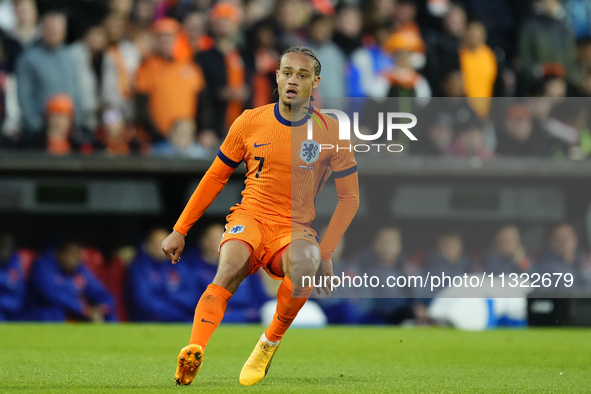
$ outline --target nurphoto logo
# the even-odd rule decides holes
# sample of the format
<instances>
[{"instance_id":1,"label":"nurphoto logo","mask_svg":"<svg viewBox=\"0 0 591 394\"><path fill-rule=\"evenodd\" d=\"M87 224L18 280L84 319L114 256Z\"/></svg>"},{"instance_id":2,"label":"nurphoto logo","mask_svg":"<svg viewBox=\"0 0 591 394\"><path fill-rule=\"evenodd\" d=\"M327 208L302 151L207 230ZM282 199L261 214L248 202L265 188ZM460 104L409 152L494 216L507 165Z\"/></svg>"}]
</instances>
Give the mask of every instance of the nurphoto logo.
<instances>
[{"instance_id":1,"label":"nurphoto logo","mask_svg":"<svg viewBox=\"0 0 591 394\"><path fill-rule=\"evenodd\" d=\"M353 131L357 139L364 141L375 141L381 138L385 128L387 141L393 141L393 130L401 130L411 141L417 141L416 136L409 130L418 124L416 116L410 113L398 112L378 112L378 130L373 134L362 134L359 129L359 112L353 112ZM404 148L401 144L372 143L374 144L359 144L343 146L328 144L318 144L319 151L336 149L337 151L344 150L359 152L368 152L375 149L379 153L383 147L389 152L402 152ZM337 118L339 125L339 140L351 140L351 122L349 116L343 111L335 109L320 109L321 114L333 114ZM326 122L319 116L323 121L323 125L313 114L307 123L307 133L308 140L313 140L313 121L315 121L323 128L327 128ZM394 119L409 119L410 123L399 123ZM386 118L386 127L384 127L384 118ZM315 109L314 113L319 113Z\"/></svg>"}]
</instances>

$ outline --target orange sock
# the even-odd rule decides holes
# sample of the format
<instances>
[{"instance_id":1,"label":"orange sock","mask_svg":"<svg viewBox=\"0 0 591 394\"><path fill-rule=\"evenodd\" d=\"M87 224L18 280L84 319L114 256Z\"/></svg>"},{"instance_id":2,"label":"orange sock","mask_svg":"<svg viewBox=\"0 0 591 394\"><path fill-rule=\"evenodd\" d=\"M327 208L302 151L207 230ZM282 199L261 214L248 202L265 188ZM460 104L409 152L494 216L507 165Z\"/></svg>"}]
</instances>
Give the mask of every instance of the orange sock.
<instances>
[{"instance_id":1,"label":"orange sock","mask_svg":"<svg viewBox=\"0 0 591 394\"><path fill-rule=\"evenodd\" d=\"M204 350L212 335L222 321L228 301L232 295L229 291L221 286L212 283L207 288L200 299L195 311L194 320L189 344L199 344Z\"/></svg>"},{"instance_id":2,"label":"orange sock","mask_svg":"<svg viewBox=\"0 0 591 394\"><path fill-rule=\"evenodd\" d=\"M284 278L277 292L277 308L273 319L265 333L267 339L274 342L279 341L285 333L307 300L311 293L313 287L298 288L293 290L298 292L298 298L292 298L292 284L289 278L285 277Z\"/></svg>"}]
</instances>

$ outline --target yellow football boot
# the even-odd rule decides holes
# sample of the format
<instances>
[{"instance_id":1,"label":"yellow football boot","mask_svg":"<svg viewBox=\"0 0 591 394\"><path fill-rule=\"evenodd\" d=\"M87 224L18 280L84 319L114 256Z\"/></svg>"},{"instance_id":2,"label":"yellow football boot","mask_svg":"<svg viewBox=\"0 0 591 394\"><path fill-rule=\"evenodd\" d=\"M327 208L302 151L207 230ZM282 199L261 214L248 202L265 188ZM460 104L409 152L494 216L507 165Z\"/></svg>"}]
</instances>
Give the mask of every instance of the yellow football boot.
<instances>
[{"instance_id":1,"label":"yellow football boot","mask_svg":"<svg viewBox=\"0 0 591 394\"><path fill-rule=\"evenodd\" d=\"M177 385L190 385L201 368L203 361L203 350L201 346L196 344L191 344L181 349L178 358L178 362L174 378Z\"/></svg>"},{"instance_id":2,"label":"yellow football boot","mask_svg":"<svg viewBox=\"0 0 591 394\"><path fill-rule=\"evenodd\" d=\"M268 372L274 355L280 344L273 346L269 345L267 342L259 340L249 358L244 365L240 374L239 380L241 385L249 386L255 384L264 378Z\"/></svg>"}]
</instances>

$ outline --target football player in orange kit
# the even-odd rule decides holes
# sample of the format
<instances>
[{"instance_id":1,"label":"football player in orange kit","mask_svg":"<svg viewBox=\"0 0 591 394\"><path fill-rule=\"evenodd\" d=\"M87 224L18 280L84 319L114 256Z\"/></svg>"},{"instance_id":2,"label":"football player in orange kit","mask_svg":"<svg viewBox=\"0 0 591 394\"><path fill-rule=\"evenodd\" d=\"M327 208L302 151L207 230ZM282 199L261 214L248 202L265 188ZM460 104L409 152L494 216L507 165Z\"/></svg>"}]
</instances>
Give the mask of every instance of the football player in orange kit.
<instances>
[{"instance_id":1,"label":"football player in orange kit","mask_svg":"<svg viewBox=\"0 0 591 394\"><path fill-rule=\"evenodd\" d=\"M303 47L293 47L282 53L276 74L280 102L246 111L234 122L213 163L202 179L171 233L161 247L174 264L180 260L186 234L224 187L235 168L244 160L247 171L241 202L232 208L220 246L220 260L217 274L202 296L196 308L189 345L180 351L175 377L176 384L190 385L202 366L205 348L211 336L222 320L227 302L245 277L263 267L271 277L282 281L277 294L277 308L272 322L261 336L240 374L240 384L252 385L263 379L283 336L311 293L312 287L303 285L302 276L332 277L333 271L330 256L357 212L359 201L357 167L352 149L322 150L320 144L350 146L349 141L338 141L338 123L333 118L321 115L310 103L312 89L319 85L321 65L313 51ZM322 242L318 243L316 231L311 228L315 218L314 199L331 172L334 176L339 201ZM322 121L313 122L313 140L309 140L306 125L314 112ZM323 290L330 296L330 290L327 285Z\"/></svg>"}]
</instances>

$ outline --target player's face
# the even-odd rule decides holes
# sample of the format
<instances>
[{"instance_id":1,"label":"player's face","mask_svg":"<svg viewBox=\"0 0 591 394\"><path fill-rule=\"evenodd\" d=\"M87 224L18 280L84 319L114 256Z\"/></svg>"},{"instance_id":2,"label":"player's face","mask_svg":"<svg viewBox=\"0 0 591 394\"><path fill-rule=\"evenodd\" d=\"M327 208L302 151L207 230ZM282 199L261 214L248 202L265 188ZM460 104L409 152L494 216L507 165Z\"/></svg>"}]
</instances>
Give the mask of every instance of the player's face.
<instances>
[{"instance_id":1,"label":"player's face","mask_svg":"<svg viewBox=\"0 0 591 394\"><path fill-rule=\"evenodd\" d=\"M281 101L284 105L290 105L293 98L300 97L310 98L312 90L318 86L320 81L320 76L316 76L314 72L315 60L308 56L302 53L293 52L285 55L281 60L280 69L276 71L278 87L279 97Z\"/></svg>"}]
</instances>

